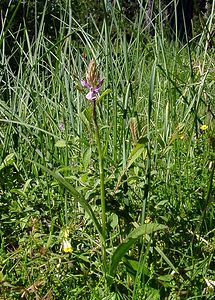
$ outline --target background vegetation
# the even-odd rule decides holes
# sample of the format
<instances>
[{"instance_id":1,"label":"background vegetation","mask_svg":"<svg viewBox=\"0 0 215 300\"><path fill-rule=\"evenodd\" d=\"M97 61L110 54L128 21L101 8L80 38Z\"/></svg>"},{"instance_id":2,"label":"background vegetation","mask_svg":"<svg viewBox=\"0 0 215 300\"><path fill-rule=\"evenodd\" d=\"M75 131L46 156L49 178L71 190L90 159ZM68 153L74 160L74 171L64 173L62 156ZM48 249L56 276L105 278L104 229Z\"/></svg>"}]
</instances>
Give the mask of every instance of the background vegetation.
<instances>
[{"instance_id":1,"label":"background vegetation","mask_svg":"<svg viewBox=\"0 0 215 300\"><path fill-rule=\"evenodd\" d=\"M192 41L184 43L169 40L162 25L162 12L156 14L154 36L149 36L144 27L145 7L139 9L136 15L129 18L121 12L118 0L104 10L103 5L92 8L96 1L86 3L69 0L62 2L29 2L24 14L30 18L17 20L17 11L22 9L23 1L10 1L10 8L1 12L0 59L0 242L0 299L193 299L204 298L213 299L215 278L214 261L215 238L214 233L214 186L215 146L214 127L215 65L212 35L214 16L214 3L200 34L196 27ZM98 133L93 120L92 103L85 98L87 92L81 85L80 80L84 79L87 66L92 58L96 59L98 71L104 81L100 95L96 101ZM105 189L105 212L102 203L101 191L103 181ZM106 220L102 233L100 227L104 225L104 211ZM101 177L101 160L103 170L104 178ZM99 141L102 148L98 152Z\"/></svg>"}]
</instances>

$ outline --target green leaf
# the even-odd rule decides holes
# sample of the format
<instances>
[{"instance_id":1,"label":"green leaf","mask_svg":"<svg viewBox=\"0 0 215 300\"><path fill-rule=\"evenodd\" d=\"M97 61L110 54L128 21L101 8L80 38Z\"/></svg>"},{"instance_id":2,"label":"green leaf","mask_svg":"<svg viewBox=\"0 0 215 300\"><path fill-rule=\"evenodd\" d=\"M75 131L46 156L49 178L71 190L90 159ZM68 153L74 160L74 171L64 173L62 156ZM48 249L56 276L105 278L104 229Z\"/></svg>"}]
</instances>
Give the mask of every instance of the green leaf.
<instances>
[{"instance_id":1,"label":"green leaf","mask_svg":"<svg viewBox=\"0 0 215 300\"><path fill-rule=\"evenodd\" d=\"M136 239L143 235L150 234L156 231L163 230L164 230L168 227L165 225L153 223L148 223L150 224L144 224L136 228L129 234L127 238L131 238Z\"/></svg>"},{"instance_id":2,"label":"green leaf","mask_svg":"<svg viewBox=\"0 0 215 300\"><path fill-rule=\"evenodd\" d=\"M173 276L170 274L166 274L168 275L162 275L157 278L157 279L162 281L169 282L173 280Z\"/></svg>"},{"instance_id":3,"label":"green leaf","mask_svg":"<svg viewBox=\"0 0 215 300\"><path fill-rule=\"evenodd\" d=\"M107 95L111 93L111 89L107 89L97 98L96 102L97 100L97 104L98 103Z\"/></svg>"},{"instance_id":4,"label":"green leaf","mask_svg":"<svg viewBox=\"0 0 215 300\"><path fill-rule=\"evenodd\" d=\"M118 215L114 213L110 218L110 227L111 225L112 229L115 229L117 225L118 227L119 223Z\"/></svg>"},{"instance_id":5,"label":"green leaf","mask_svg":"<svg viewBox=\"0 0 215 300\"><path fill-rule=\"evenodd\" d=\"M58 140L55 144L56 147L63 148L67 146L66 141L62 139L60 140Z\"/></svg>"},{"instance_id":6,"label":"green leaf","mask_svg":"<svg viewBox=\"0 0 215 300\"><path fill-rule=\"evenodd\" d=\"M131 258L129 256L125 255L123 259L123 261L126 267L127 272L131 275L136 276L137 271L138 273L139 265L139 261ZM150 272L148 268L144 265L143 267L142 265L142 273L147 276L150 277Z\"/></svg>"},{"instance_id":7,"label":"green leaf","mask_svg":"<svg viewBox=\"0 0 215 300\"><path fill-rule=\"evenodd\" d=\"M92 151L90 146L84 153L83 156L83 165L86 170L88 167L89 167L91 159Z\"/></svg>"},{"instance_id":8,"label":"green leaf","mask_svg":"<svg viewBox=\"0 0 215 300\"><path fill-rule=\"evenodd\" d=\"M146 300L160 300L160 294L159 290L155 289L151 287L150 286L150 290L148 291Z\"/></svg>"},{"instance_id":9,"label":"green leaf","mask_svg":"<svg viewBox=\"0 0 215 300\"><path fill-rule=\"evenodd\" d=\"M124 175L127 171L129 168L140 155L145 151L147 151L145 147L148 141L147 137L144 137L140 138L130 154L128 161L119 178L116 186L114 191L116 192L118 189L121 183L122 179Z\"/></svg>"},{"instance_id":10,"label":"green leaf","mask_svg":"<svg viewBox=\"0 0 215 300\"><path fill-rule=\"evenodd\" d=\"M109 278L109 283L111 286L113 278L115 274L116 269L119 263L122 259L123 257L136 241L138 238L144 235L148 235L156 231L163 230L167 228L167 226L160 224L151 223L149 224L144 224L134 229L122 243L117 247L112 256L111 261L109 273L110 277Z\"/></svg>"},{"instance_id":11,"label":"green leaf","mask_svg":"<svg viewBox=\"0 0 215 300\"><path fill-rule=\"evenodd\" d=\"M23 192L26 192L29 187L32 180L33 179L28 179L24 185L23 188Z\"/></svg>"},{"instance_id":12,"label":"green leaf","mask_svg":"<svg viewBox=\"0 0 215 300\"><path fill-rule=\"evenodd\" d=\"M109 278L109 285L113 284L112 283L113 278L115 274L116 269L119 263L122 259L123 257L131 247L134 243L135 241L136 240L132 239L127 240L127 239L119 245L114 252L112 256L111 261L109 273L110 277Z\"/></svg>"},{"instance_id":13,"label":"green leaf","mask_svg":"<svg viewBox=\"0 0 215 300\"><path fill-rule=\"evenodd\" d=\"M26 193L20 189L11 189L10 192L24 197L27 197Z\"/></svg>"},{"instance_id":14,"label":"green leaf","mask_svg":"<svg viewBox=\"0 0 215 300\"><path fill-rule=\"evenodd\" d=\"M88 129L92 126L92 107L90 106L86 108L79 114L80 118L85 125L86 125Z\"/></svg>"},{"instance_id":15,"label":"green leaf","mask_svg":"<svg viewBox=\"0 0 215 300\"><path fill-rule=\"evenodd\" d=\"M143 137L139 139L136 145L132 151L129 157L128 162L128 169L134 161L141 155L145 148L146 143L147 145L148 139L147 137Z\"/></svg>"},{"instance_id":16,"label":"green leaf","mask_svg":"<svg viewBox=\"0 0 215 300\"><path fill-rule=\"evenodd\" d=\"M15 160L14 159L15 153L10 153L10 154L6 156L4 160L0 166L0 170L1 170L6 167L14 163Z\"/></svg>"}]
</instances>

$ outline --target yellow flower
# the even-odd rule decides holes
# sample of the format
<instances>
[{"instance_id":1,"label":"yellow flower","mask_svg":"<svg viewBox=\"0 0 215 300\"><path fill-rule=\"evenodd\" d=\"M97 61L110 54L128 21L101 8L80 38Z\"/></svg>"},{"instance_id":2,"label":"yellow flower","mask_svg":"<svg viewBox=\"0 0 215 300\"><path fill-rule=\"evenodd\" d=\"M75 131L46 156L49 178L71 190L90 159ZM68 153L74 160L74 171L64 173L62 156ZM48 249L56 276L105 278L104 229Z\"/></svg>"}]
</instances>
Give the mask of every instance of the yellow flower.
<instances>
[{"instance_id":1,"label":"yellow flower","mask_svg":"<svg viewBox=\"0 0 215 300\"><path fill-rule=\"evenodd\" d=\"M71 241L65 240L63 242L63 251L66 253L72 253L73 251L73 249L70 242Z\"/></svg>"},{"instance_id":2,"label":"yellow flower","mask_svg":"<svg viewBox=\"0 0 215 300\"><path fill-rule=\"evenodd\" d=\"M179 136L180 139L183 140L185 139L185 136L182 132Z\"/></svg>"},{"instance_id":3,"label":"yellow flower","mask_svg":"<svg viewBox=\"0 0 215 300\"><path fill-rule=\"evenodd\" d=\"M153 223L152 222L152 218L149 216L147 216L145 220L145 224Z\"/></svg>"},{"instance_id":4,"label":"yellow flower","mask_svg":"<svg viewBox=\"0 0 215 300\"><path fill-rule=\"evenodd\" d=\"M204 124L200 126L200 128L203 132L204 131L208 129L208 125Z\"/></svg>"}]
</instances>

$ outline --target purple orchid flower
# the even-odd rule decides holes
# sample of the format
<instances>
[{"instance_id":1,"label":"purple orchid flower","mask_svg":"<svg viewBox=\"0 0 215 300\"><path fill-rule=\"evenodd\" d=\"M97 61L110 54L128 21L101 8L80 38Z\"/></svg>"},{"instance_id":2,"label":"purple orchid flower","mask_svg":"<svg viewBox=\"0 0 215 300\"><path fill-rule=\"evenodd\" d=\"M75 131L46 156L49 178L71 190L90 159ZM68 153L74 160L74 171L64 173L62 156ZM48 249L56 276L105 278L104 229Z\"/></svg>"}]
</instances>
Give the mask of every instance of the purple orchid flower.
<instances>
[{"instance_id":1,"label":"purple orchid flower","mask_svg":"<svg viewBox=\"0 0 215 300\"><path fill-rule=\"evenodd\" d=\"M85 80L81 80L81 83L83 87L88 89L89 91L86 96L87 99L93 101L95 101L97 96L99 93L104 80L99 78L99 75L97 71L97 67L95 59L91 59L86 72L86 78Z\"/></svg>"},{"instance_id":2,"label":"purple orchid flower","mask_svg":"<svg viewBox=\"0 0 215 300\"><path fill-rule=\"evenodd\" d=\"M89 91L86 96L87 99L93 101L95 100L101 89L101 87L103 83L104 80L102 79L103 80L99 80L95 86L91 85L87 80L81 80L81 83L83 87L88 89Z\"/></svg>"}]
</instances>

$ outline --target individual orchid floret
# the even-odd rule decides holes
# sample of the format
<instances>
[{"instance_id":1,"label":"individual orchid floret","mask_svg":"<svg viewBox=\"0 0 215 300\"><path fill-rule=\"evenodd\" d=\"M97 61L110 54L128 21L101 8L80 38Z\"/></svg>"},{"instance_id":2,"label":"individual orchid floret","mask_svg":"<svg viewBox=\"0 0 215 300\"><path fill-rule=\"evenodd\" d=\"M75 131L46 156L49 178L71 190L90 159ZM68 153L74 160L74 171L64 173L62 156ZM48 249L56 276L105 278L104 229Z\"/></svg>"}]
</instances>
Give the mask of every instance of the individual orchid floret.
<instances>
[{"instance_id":1,"label":"individual orchid floret","mask_svg":"<svg viewBox=\"0 0 215 300\"><path fill-rule=\"evenodd\" d=\"M86 73L86 78L85 80L81 80L81 83L83 87L88 89L89 91L86 96L87 99L93 101L95 101L97 96L99 93L101 89L101 87L103 83L103 79L100 79L97 70L96 61L93 59L92 59L89 64Z\"/></svg>"}]
</instances>

